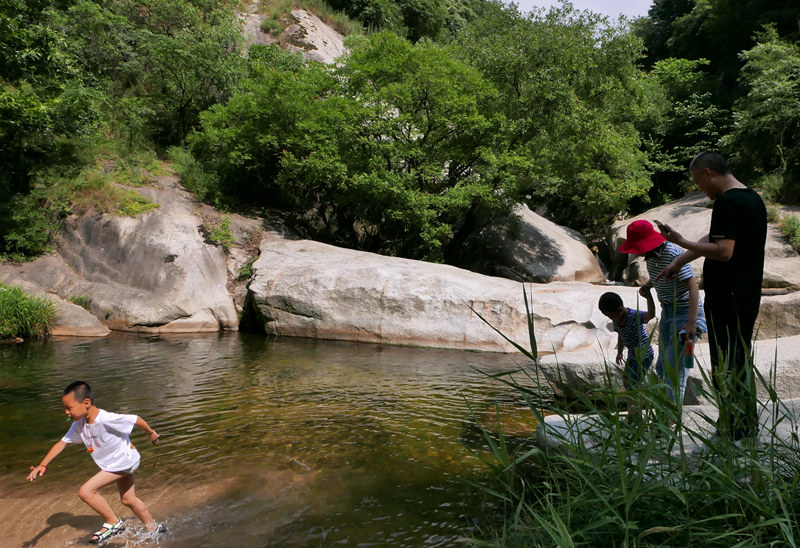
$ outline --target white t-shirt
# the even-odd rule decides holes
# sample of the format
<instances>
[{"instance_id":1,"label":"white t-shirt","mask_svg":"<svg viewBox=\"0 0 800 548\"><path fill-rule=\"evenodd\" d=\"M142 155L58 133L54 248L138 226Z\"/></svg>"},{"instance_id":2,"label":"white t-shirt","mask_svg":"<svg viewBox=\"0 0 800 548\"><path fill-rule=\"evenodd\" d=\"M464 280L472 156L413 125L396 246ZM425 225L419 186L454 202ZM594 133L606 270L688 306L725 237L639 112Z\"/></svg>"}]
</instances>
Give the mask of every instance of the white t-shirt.
<instances>
[{"instance_id":1,"label":"white t-shirt","mask_svg":"<svg viewBox=\"0 0 800 548\"><path fill-rule=\"evenodd\" d=\"M111 413L99 408L99 413L92 424L88 424L84 418L74 422L67 433L61 440L66 443L78 443L83 442L87 449L92 448L91 455L95 462L103 471L116 472L128 470L138 464L141 456L130 441L129 436L137 420L137 415Z\"/></svg>"}]
</instances>

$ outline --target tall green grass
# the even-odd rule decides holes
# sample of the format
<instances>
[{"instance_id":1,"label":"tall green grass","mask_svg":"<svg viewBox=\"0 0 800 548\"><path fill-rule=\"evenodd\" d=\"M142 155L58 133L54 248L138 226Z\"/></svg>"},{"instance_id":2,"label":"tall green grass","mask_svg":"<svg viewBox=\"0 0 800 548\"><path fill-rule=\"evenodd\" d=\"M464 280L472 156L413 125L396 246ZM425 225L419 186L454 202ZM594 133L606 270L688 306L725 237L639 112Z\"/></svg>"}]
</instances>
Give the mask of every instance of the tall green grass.
<instances>
[{"instance_id":1,"label":"tall green grass","mask_svg":"<svg viewBox=\"0 0 800 548\"><path fill-rule=\"evenodd\" d=\"M492 454L485 461L494 469L502 487L492 491L506 509L506 520L496 531L484 531L484 540L473 540L477 546L720 546L796 546L800 532L800 453L795 412L777 397L775 366L766 379L751 365L749 382L767 396L758 409L769 418L762 426L760 436L740 444L712 437L717 413L687 412L667 396L666 386L652 378L643 387L627 392L621 391L615 366L606 361L604 385L576 391L569 402L553 398L540 368L536 347L522 350L531 362L517 371L492 376L517 390L542 425L547 415L555 415L569 425L566 435L549 439L558 449L544 448L534 440L510 440L500 428L499 433L483 431ZM714 390L712 381L702 369L701 397L718 404L730 388L722 382L722 394ZM629 400L639 400L643 420L630 423L622 418ZM535 341L532 321L528 321L530 340ZM694 454L694 447L702 448L702 454ZM746 406L748 401L736 401L736 405Z\"/></svg>"},{"instance_id":2,"label":"tall green grass","mask_svg":"<svg viewBox=\"0 0 800 548\"><path fill-rule=\"evenodd\" d=\"M53 304L47 299L26 294L19 288L0 283L0 340L17 337L44 336L51 331L56 312Z\"/></svg>"}]
</instances>

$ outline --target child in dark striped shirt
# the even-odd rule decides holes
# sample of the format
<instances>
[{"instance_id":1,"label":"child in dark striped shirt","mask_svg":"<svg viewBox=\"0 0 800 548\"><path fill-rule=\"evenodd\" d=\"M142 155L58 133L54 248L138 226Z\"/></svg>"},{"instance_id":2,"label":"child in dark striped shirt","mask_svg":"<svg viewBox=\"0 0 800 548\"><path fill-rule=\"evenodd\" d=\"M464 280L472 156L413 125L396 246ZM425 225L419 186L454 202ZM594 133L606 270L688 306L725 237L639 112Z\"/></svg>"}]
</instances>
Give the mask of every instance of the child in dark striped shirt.
<instances>
[{"instance_id":1,"label":"child in dark striped shirt","mask_svg":"<svg viewBox=\"0 0 800 548\"><path fill-rule=\"evenodd\" d=\"M653 360L654 353L644 325L655 317L655 304L649 292L645 297L648 306L646 311L636 310L625 307L621 298L617 293L607 292L600 297L599 308L602 313L612 320L613 329L618 335L616 363L620 365L625 364L623 381L626 389L630 389L640 384ZM623 349L628 348L628 355L627 360L623 360Z\"/></svg>"}]
</instances>

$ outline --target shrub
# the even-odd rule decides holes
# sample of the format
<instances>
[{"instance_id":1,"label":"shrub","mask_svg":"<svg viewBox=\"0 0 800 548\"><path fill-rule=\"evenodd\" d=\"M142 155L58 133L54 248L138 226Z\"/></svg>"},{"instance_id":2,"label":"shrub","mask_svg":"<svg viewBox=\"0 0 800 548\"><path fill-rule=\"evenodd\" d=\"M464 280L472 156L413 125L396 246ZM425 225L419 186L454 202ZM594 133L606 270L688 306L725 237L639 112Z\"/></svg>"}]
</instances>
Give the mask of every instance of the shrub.
<instances>
[{"instance_id":1,"label":"shrub","mask_svg":"<svg viewBox=\"0 0 800 548\"><path fill-rule=\"evenodd\" d=\"M70 302L79 306L80 306L86 310L90 310L91 302L91 298L86 295L79 295L70 297Z\"/></svg>"},{"instance_id":2,"label":"shrub","mask_svg":"<svg viewBox=\"0 0 800 548\"><path fill-rule=\"evenodd\" d=\"M786 237L788 242L795 250L800 251L800 218L791 214L780 219L779 226L781 231Z\"/></svg>"},{"instance_id":3,"label":"shrub","mask_svg":"<svg viewBox=\"0 0 800 548\"><path fill-rule=\"evenodd\" d=\"M221 245L226 252L237 243L230 225L230 217L225 217L218 223L220 224L212 225L209 229L209 240L216 245Z\"/></svg>"},{"instance_id":4,"label":"shrub","mask_svg":"<svg viewBox=\"0 0 800 548\"><path fill-rule=\"evenodd\" d=\"M17 337L44 336L49 333L52 327L56 314L54 305L45 298L28 295L19 288L0 283L0 339Z\"/></svg>"}]
</instances>

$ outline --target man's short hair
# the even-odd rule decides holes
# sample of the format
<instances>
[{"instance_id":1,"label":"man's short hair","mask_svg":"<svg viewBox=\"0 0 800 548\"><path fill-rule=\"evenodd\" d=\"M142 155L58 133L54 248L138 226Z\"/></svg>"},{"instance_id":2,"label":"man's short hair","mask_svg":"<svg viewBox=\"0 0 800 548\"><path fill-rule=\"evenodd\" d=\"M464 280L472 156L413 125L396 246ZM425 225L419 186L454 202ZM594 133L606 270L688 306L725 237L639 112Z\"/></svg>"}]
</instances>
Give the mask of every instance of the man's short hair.
<instances>
[{"instance_id":1,"label":"man's short hair","mask_svg":"<svg viewBox=\"0 0 800 548\"><path fill-rule=\"evenodd\" d=\"M621 298L618 294L611 292L606 292L600 297L599 302L599 308L601 312L606 313L614 312L618 310L623 306L623 302Z\"/></svg>"},{"instance_id":2,"label":"man's short hair","mask_svg":"<svg viewBox=\"0 0 800 548\"><path fill-rule=\"evenodd\" d=\"M63 391L63 395L67 395L73 392L73 396L76 401L81 402L87 398L94 404L94 396L91 388L85 381L75 381L67 386Z\"/></svg>"},{"instance_id":3,"label":"man's short hair","mask_svg":"<svg viewBox=\"0 0 800 548\"><path fill-rule=\"evenodd\" d=\"M719 175L726 175L732 173L724 157L720 153L708 151L703 151L696 155L692 160L689 167L689 171L702 170L707 168Z\"/></svg>"}]
</instances>

